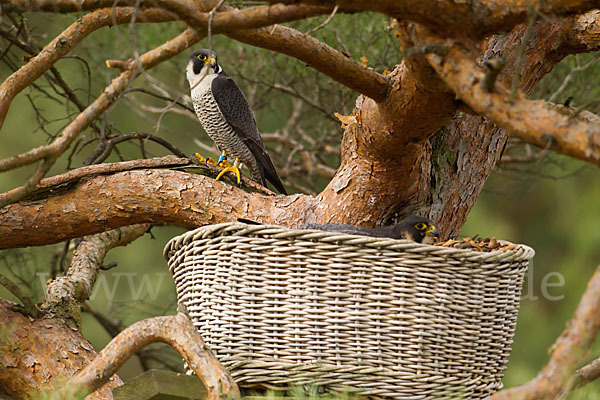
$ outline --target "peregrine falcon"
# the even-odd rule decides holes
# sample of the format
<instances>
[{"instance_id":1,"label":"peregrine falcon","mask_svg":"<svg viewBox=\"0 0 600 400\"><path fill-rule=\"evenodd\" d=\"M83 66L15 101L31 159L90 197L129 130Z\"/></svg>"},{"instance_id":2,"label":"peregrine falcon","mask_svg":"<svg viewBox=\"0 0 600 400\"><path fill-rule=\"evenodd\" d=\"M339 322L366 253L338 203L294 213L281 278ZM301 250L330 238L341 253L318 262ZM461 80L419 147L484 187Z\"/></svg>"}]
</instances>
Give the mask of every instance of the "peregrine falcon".
<instances>
[{"instance_id":1,"label":"peregrine falcon","mask_svg":"<svg viewBox=\"0 0 600 400\"><path fill-rule=\"evenodd\" d=\"M190 85L193 104L196 114L205 130L222 153L218 164L225 167L216 178L220 179L226 172L235 172L238 184L241 180L239 166L242 164L248 167L253 180L265 186L267 179L281 194L287 194L263 143L259 133L253 113L246 98L240 89L235 83L223 70L217 62L217 54L206 49L201 49L192 53L186 68L186 74ZM235 162L233 166L227 162L227 156L235 157Z\"/></svg>"},{"instance_id":2,"label":"peregrine falcon","mask_svg":"<svg viewBox=\"0 0 600 400\"><path fill-rule=\"evenodd\" d=\"M308 224L302 229L315 229L333 232L379 237L384 237L396 239L406 239L421 243L425 237L439 237L439 233L433 222L427 218L415 215L410 215L397 223L397 224L372 228L365 228L352 225L336 223L316 224ZM259 224L257 222L241 218L237 221L249 224Z\"/></svg>"}]
</instances>

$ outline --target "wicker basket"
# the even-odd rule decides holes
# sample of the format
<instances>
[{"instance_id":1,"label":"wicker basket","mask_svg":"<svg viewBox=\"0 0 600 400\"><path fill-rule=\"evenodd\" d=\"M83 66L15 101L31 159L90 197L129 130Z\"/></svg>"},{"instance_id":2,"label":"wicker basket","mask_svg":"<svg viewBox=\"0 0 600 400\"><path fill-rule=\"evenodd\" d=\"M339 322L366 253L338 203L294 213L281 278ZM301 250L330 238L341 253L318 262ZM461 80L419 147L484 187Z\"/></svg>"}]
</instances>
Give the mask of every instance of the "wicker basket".
<instances>
[{"instance_id":1,"label":"wicker basket","mask_svg":"<svg viewBox=\"0 0 600 400\"><path fill-rule=\"evenodd\" d=\"M200 228L172 239L164 250L176 282L178 300L186 306L193 322L207 343L241 386L284 387L307 384L321 385L329 390L356 391L369 396L402 399L485 398L503 386L501 380L510 350L516 322L523 276L534 250L521 244L509 251L481 252L421 244L413 242L308 230L292 230L281 227L227 223Z\"/></svg>"}]
</instances>

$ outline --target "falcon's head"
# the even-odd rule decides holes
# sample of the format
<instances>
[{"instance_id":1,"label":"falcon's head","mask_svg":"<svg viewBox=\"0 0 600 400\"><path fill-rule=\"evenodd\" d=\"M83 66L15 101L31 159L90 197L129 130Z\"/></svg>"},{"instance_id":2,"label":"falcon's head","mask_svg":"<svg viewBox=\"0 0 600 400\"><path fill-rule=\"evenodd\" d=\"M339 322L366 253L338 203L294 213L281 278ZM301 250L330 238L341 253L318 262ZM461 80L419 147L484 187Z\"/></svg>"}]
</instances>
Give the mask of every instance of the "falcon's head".
<instances>
[{"instance_id":1,"label":"falcon's head","mask_svg":"<svg viewBox=\"0 0 600 400\"><path fill-rule=\"evenodd\" d=\"M193 52L189 59L186 71L187 78L191 86L193 86L205 76L212 74L219 74L223 69L217 64L217 54L213 51L212 53L207 49L201 49Z\"/></svg>"},{"instance_id":2,"label":"falcon's head","mask_svg":"<svg viewBox=\"0 0 600 400\"><path fill-rule=\"evenodd\" d=\"M415 241L419 243L423 242L423 239L427 237L431 238L432 237L439 238L439 233L433 222L427 218L415 215L411 215L404 219L394 226L394 230L397 231L399 237Z\"/></svg>"}]
</instances>

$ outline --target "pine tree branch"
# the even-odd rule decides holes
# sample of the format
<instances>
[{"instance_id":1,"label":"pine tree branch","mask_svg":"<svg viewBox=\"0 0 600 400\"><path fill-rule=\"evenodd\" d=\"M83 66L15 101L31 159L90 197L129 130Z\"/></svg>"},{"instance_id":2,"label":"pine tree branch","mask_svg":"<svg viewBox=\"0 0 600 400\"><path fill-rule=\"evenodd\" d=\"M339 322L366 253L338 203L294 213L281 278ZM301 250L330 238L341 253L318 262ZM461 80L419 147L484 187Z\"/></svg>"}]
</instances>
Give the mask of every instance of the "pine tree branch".
<instances>
[{"instance_id":1,"label":"pine tree branch","mask_svg":"<svg viewBox=\"0 0 600 400\"><path fill-rule=\"evenodd\" d=\"M144 223L167 223L191 228L217 222L234 221L239 217L253 218L289 226L298 226L310 213L314 206L312 197L299 195L281 196L248 193L233 185L204 176L179 171L159 169L142 169L84 178L63 190L58 190L38 200L24 201L9 205L0 210L0 248L11 248L56 243L69 239L98 233L128 225Z\"/></svg>"},{"instance_id":2,"label":"pine tree branch","mask_svg":"<svg viewBox=\"0 0 600 400\"><path fill-rule=\"evenodd\" d=\"M140 224L138 225L127 226L90 236L84 237L75 250L67 274L59 277L48 284L46 291L46 298L40 309L47 314L58 315L64 317L71 318L80 324L80 306L90 296L103 261L108 251L115 247L126 245L143 235L149 228L151 224Z\"/></svg>"},{"instance_id":3,"label":"pine tree branch","mask_svg":"<svg viewBox=\"0 0 600 400\"><path fill-rule=\"evenodd\" d=\"M136 75L138 64L131 60L131 67L122 71L93 103L92 103L71 122L51 144L39 147L18 155L0 161L0 172L35 162L44 159L43 167L47 170L37 174L24 185L9 192L0 198L0 208L8 204L18 201L26 196L35 189L51 165L69 146L77 136L114 103L127 88L129 83ZM196 30L188 29L175 38L140 56L141 67L148 69L181 52L200 39L201 35Z\"/></svg>"},{"instance_id":4,"label":"pine tree branch","mask_svg":"<svg viewBox=\"0 0 600 400\"><path fill-rule=\"evenodd\" d=\"M533 380L523 385L501 391L491 396L489 400L513 400L550 399L561 398L571 390L574 382L573 377L586 352L593 343L600 329L600 315L598 311L600 307L600 265L590 280L577 308L567 327L553 345L551 349L551 355L548 362ZM590 367L590 370L598 368ZM597 376L597 372L593 375Z\"/></svg>"},{"instance_id":5,"label":"pine tree branch","mask_svg":"<svg viewBox=\"0 0 600 400\"><path fill-rule=\"evenodd\" d=\"M508 102L510 90L500 82L497 83L493 92L487 92L482 84L485 80L484 72L463 49L457 42L430 34L423 34L418 37L425 43L443 43L450 50L446 56L428 55L428 60L438 74L457 96L479 114L488 118L500 127L505 129L516 135L526 142L543 149L547 149L595 164L600 166L600 117L588 112L582 112L576 115L573 110L541 100L528 100L526 96L519 91L512 105Z\"/></svg>"},{"instance_id":6,"label":"pine tree branch","mask_svg":"<svg viewBox=\"0 0 600 400\"><path fill-rule=\"evenodd\" d=\"M71 389L80 388L86 393L90 393L105 383L117 371L119 367L137 351L151 343L164 342L175 348L191 367L198 378L202 380L208 392L206 400L219 400L221 396L237 400L241 397L238 387L232 378L219 362L211 351L205 344L201 337L187 316L181 312L175 316L157 317L140 321L133 324L125 329L116 337L80 372L66 385Z\"/></svg>"}]
</instances>

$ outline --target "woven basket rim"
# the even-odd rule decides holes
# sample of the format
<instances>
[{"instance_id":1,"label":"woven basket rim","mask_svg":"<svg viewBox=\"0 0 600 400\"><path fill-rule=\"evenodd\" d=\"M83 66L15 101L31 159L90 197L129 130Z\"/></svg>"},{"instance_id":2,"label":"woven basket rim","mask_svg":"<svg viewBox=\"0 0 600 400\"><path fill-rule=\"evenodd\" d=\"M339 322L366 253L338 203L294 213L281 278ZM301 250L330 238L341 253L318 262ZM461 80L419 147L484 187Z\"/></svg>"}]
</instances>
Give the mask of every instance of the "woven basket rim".
<instances>
[{"instance_id":1,"label":"woven basket rim","mask_svg":"<svg viewBox=\"0 0 600 400\"><path fill-rule=\"evenodd\" d=\"M350 234L311 229L293 229L276 225L250 225L239 222L228 222L203 226L174 237L166 244L162 255L167 261L173 254L184 246L198 239L214 238L220 236L249 236L279 239L309 240L310 241L341 245L355 245L383 250L401 251L426 255L432 255L458 259L483 262L488 261L503 261L512 262L532 259L536 252L530 247L523 244L516 244L514 249L485 252L442 246L436 246L403 239L396 239ZM506 240L497 239L501 244L515 244Z\"/></svg>"}]
</instances>

